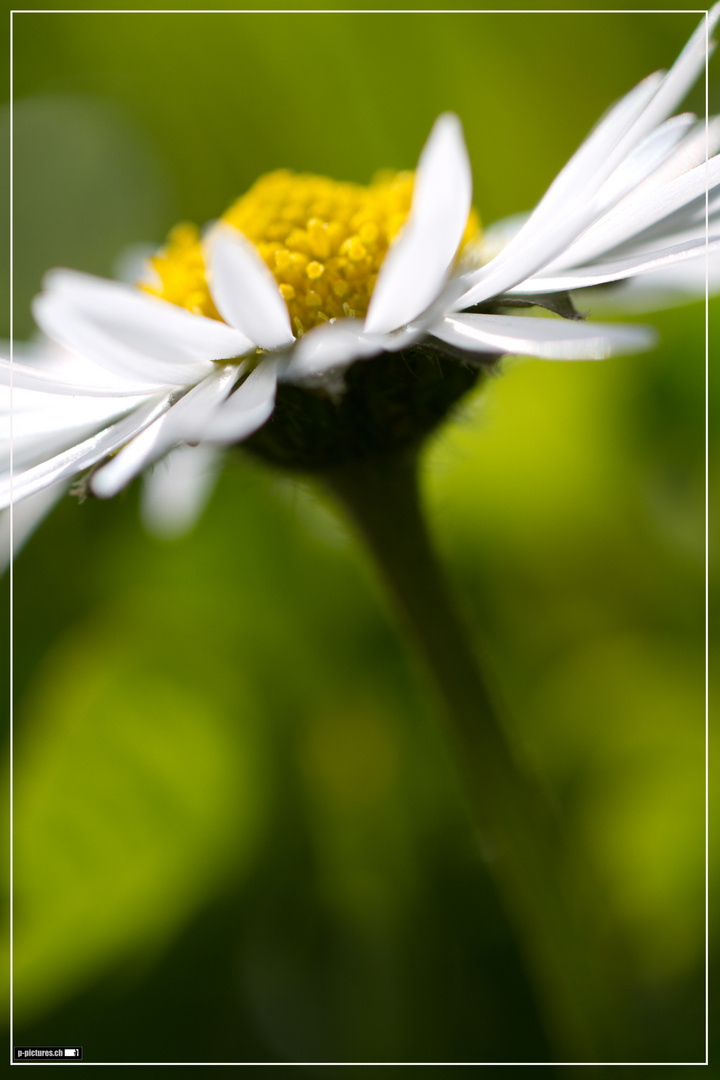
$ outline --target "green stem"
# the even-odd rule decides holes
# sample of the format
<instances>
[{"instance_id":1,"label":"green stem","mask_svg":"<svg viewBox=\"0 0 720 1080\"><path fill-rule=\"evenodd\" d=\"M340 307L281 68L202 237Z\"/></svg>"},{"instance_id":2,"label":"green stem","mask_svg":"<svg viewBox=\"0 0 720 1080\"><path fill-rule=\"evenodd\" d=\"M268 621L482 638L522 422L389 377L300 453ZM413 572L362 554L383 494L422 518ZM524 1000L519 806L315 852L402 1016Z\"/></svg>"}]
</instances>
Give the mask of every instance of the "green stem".
<instances>
[{"instance_id":1,"label":"green stem","mask_svg":"<svg viewBox=\"0 0 720 1080\"><path fill-rule=\"evenodd\" d=\"M348 511L372 552L400 615L409 628L443 701L450 744L458 761L466 792L494 875L515 924L552 1040L565 1061L631 1060L627 1040L619 1033L627 1021L624 988L616 983L622 966L597 914L595 892L582 877L577 860L570 859L566 838L531 773L522 766L497 718L493 701L429 542L418 494L416 454L350 464L325 474L326 482Z\"/></svg>"}]
</instances>

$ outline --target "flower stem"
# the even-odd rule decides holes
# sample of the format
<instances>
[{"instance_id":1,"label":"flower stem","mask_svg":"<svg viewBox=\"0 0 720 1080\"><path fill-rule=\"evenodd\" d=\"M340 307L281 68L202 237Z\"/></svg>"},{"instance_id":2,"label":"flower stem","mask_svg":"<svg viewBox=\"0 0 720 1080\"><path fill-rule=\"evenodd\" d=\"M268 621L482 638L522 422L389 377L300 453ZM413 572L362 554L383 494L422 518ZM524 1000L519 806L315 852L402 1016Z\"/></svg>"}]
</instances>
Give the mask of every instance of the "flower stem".
<instances>
[{"instance_id":1,"label":"flower stem","mask_svg":"<svg viewBox=\"0 0 720 1080\"><path fill-rule=\"evenodd\" d=\"M342 503L365 540L443 700L449 742L454 751L488 861L516 929L552 1042L564 1061L584 1063L630 1059L627 1039L620 1033L627 1023L622 961L598 911L596 890L589 884L535 778L521 763L498 719L490 693L431 546L420 505L417 477L417 453L354 462L324 474L328 486Z\"/></svg>"}]
</instances>

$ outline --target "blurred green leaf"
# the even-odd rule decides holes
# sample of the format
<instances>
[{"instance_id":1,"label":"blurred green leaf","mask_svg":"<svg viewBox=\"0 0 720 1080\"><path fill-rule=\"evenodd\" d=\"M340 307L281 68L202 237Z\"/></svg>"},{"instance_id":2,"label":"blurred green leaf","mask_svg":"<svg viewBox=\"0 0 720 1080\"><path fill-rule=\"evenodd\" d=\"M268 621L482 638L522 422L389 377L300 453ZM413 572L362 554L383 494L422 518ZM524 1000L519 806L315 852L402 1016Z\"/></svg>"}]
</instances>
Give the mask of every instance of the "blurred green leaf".
<instances>
[{"instance_id":1,"label":"blurred green leaf","mask_svg":"<svg viewBox=\"0 0 720 1080\"><path fill-rule=\"evenodd\" d=\"M167 632L165 615L148 612L134 633L126 621L121 630L113 619L98 620L68 633L47 658L23 718L24 734L17 751L15 773L15 978L17 1014L21 1020L72 991L126 954L163 949L190 913L250 859L261 825L263 798L262 774L252 732L258 709L245 689L238 688L235 713L229 715L219 700L197 688L190 669L183 679L181 663L157 664L157 648L148 641Z\"/></svg>"}]
</instances>

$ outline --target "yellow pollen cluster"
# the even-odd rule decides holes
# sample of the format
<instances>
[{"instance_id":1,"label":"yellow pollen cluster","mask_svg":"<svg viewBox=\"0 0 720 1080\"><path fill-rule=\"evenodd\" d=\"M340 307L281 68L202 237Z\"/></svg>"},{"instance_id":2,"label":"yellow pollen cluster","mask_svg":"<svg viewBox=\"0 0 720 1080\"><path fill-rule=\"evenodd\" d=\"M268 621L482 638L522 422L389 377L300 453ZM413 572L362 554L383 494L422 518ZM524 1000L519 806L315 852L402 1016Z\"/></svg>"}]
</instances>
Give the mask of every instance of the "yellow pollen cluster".
<instances>
[{"instance_id":1,"label":"yellow pollen cluster","mask_svg":"<svg viewBox=\"0 0 720 1080\"><path fill-rule=\"evenodd\" d=\"M272 272L289 309L294 333L299 336L316 325L333 318L365 316L383 258L410 211L414 175L409 172L379 174L369 187L308 175L296 175L284 170L263 176L221 218L241 231L253 243ZM197 227L183 223L171 231L166 247L151 261L160 283L142 286L160 297L198 313L219 318L208 289ZM461 246L478 237L480 222L472 210Z\"/></svg>"},{"instance_id":2,"label":"yellow pollen cluster","mask_svg":"<svg viewBox=\"0 0 720 1080\"><path fill-rule=\"evenodd\" d=\"M204 262L201 249L199 228L189 223L182 223L171 229L166 246L150 261L159 281L150 283L141 281L140 285L143 290L196 313L220 320L220 316L215 307L210 295L206 279Z\"/></svg>"}]
</instances>

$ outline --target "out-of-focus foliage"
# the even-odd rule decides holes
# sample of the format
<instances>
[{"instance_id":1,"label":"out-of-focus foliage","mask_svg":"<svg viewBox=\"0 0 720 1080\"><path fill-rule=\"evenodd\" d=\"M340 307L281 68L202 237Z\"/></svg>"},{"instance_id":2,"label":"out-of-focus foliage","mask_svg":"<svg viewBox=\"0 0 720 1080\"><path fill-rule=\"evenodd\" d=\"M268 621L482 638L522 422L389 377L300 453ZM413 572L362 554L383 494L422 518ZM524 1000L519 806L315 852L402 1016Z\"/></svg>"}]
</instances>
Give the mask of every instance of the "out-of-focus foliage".
<instances>
[{"instance_id":1,"label":"out-of-focus foliage","mask_svg":"<svg viewBox=\"0 0 720 1080\"><path fill-rule=\"evenodd\" d=\"M109 504L64 500L21 555L15 570L15 696L16 1043L83 1043L88 1061L534 1061L549 1057L527 979L470 826L425 684L399 641L363 555L317 486L273 475L238 455L227 467L202 523L188 539L159 544L141 532L135 489ZM704 310L701 304L653 316L663 344L650 355L598 364L513 363L440 434L428 456L426 489L438 542L521 743L577 832L601 882L609 915L625 935L647 1025L646 1052L659 1062L702 1059L704 643ZM382 166L412 167L436 114L453 108L464 121L474 171L476 204L485 221L530 207L606 106L651 70L670 64L698 18L680 14L435 15L53 14L15 15L15 318L18 337L31 333L29 304L45 269L58 263L110 275L123 246L160 243L173 222L214 218L263 171L283 166L362 181Z\"/></svg>"},{"instance_id":2,"label":"out-of-focus foliage","mask_svg":"<svg viewBox=\"0 0 720 1080\"><path fill-rule=\"evenodd\" d=\"M222 691L210 695L198 677L195 640L188 624L165 604L147 611L147 595L130 594L115 610L67 635L39 673L25 721L30 732L18 752L15 808L17 819L16 903L16 1005L21 1015L32 1015L68 991L73 981L82 984L129 948L155 952L217 884L218 873L232 861L241 865L258 825L258 796L268 782L247 744L255 723L240 677L231 703Z\"/></svg>"}]
</instances>

